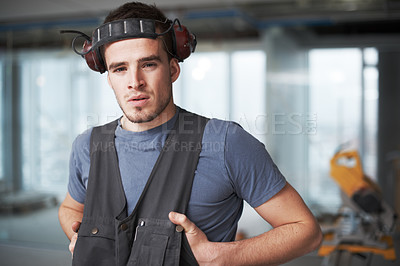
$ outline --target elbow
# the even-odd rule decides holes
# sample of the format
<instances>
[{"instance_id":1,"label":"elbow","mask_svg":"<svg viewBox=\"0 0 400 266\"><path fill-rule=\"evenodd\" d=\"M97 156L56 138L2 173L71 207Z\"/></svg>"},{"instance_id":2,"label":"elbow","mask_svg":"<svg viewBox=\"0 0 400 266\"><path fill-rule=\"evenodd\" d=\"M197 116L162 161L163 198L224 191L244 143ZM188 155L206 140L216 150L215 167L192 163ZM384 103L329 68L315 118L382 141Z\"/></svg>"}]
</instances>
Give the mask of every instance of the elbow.
<instances>
[{"instance_id":1,"label":"elbow","mask_svg":"<svg viewBox=\"0 0 400 266\"><path fill-rule=\"evenodd\" d=\"M323 236L321 228L319 224L316 220L314 220L308 224L307 229L303 231L304 233L304 237L302 241L302 245L304 254L310 253L311 252L319 248L322 242L323 238Z\"/></svg>"},{"instance_id":2,"label":"elbow","mask_svg":"<svg viewBox=\"0 0 400 266\"><path fill-rule=\"evenodd\" d=\"M314 227L315 228L313 228L310 241L310 252L315 250L319 248L323 240L323 235L320 227L318 223L316 221Z\"/></svg>"}]
</instances>

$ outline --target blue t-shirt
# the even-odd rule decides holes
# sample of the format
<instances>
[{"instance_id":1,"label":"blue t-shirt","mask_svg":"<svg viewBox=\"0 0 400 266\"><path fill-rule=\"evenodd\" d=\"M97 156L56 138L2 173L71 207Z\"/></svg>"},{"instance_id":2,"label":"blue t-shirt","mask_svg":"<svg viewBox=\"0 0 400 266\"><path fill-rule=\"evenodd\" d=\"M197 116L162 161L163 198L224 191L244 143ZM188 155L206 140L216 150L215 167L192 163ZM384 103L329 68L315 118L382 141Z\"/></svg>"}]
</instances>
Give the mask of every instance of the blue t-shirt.
<instances>
[{"instance_id":1,"label":"blue t-shirt","mask_svg":"<svg viewBox=\"0 0 400 266\"><path fill-rule=\"evenodd\" d=\"M234 240L237 228L237 224L242 212L244 200L253 207L257 207L267 201L282 189L286 183L285 179L273 162L264 145L244 130L236 123L216 119L212 119L206 124L202 142L202 149L195 174L191 195L186 215L205 233L210 241L230 241ZM166 139L168 129L172 128L177 116L176 114L170 121L158 127L142 132L133 132L125 130L119 124L115 131L115 142L118 158L120 171L128 208L128 215L132 212L139 198ZM89 153L91 128L75 139L72 149L70 161L70 172L68 190L73 199L84 204L90 165Z\"/></svg>"}]
</instances>

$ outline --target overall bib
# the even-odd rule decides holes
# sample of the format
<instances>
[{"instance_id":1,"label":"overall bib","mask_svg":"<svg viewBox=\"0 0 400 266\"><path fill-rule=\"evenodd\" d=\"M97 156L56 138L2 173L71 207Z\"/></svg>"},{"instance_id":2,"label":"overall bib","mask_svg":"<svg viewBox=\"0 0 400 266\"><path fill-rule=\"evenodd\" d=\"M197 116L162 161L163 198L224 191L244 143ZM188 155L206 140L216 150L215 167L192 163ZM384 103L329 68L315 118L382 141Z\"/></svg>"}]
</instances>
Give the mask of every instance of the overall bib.
<instances>
[{"instance_id":1,"label":"overall bib","mask_svg":"<svg viewBox=\"0 0 400 266\"><path fill-rule=\"evenodd\" d=\"M185 213L190 196L194 176L201 148L203 132L208 119L180 109L173 129L168 132L168 136L135 208L131 215L127 216L126 200L119 169L114 139L118 121L114 121L106 125L94 128L91 135L90 152L90 169L83 218L73 256L73 265L77 266L146 265L197 265L196 261L181 227L175 225L167 218L170 211Z\"/></svg>"}]
</instances>

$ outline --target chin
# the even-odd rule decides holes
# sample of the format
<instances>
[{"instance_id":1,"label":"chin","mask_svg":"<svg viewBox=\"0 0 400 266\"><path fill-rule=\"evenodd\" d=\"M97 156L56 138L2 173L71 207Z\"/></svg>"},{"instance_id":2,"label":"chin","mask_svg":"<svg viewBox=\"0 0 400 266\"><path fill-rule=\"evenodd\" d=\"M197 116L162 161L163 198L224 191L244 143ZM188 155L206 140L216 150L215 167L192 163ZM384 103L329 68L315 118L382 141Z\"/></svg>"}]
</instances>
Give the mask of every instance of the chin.
<instances>
[{"instance_id":1,"label":"chin","mask_svg":"<svg viewBox=\"0 0 400 266\"><path fill-rule=\"evenodd\" d=\"M158 117L158 114L154 113L143 113L137 114L138 113L134 114L126 114L125 117L132 123L145 123L153 121L154 119Z\"/></svg>"}]
</instances>

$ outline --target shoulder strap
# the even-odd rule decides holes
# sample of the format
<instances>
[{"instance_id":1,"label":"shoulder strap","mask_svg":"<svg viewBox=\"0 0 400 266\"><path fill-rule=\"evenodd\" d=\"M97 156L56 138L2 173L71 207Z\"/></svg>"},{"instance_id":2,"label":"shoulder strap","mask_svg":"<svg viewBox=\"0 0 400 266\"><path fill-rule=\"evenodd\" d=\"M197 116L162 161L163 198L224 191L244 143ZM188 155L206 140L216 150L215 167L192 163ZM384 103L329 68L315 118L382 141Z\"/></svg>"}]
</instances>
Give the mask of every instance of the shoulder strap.
<instances>
[{"instance_id":1,"label":"shoulder strap","mask_svg":"<svg viewBox=\"0 0 400 266\"><path fill-rule=\"evenodd\" d=\"M140 210L136 209L132 212L139 211L149 217L164 219L168 219L168 213L173 210L178 212L185 213L190 196L194 177L201 150L203 133L208 119L181 109L174 127L169 133L168 137L161 153L156 162L147 184L139 200L137 207L140 206ZM157 206L155 207L153 202L157 202Z\"/></svg>"},{"instance_id":2,"label":"shoulder strap","mask_svg":"<svg viewBox=\"0 0 400 266\"><path fill-rule=\"evenodd\" d=\"M96 215L105 217L110 215L118 215L121 210L121 206L124 207L126 202L119 171L118 162L115 146L114 137L115 139L115 130L118 124L118 120L115 120L107 124L93 128L90 141L90 167L86 198L85 203L84 216L92 217L96 212ZM100 198L99 191L103 191L104 193ZM100 209L93 206L104 206ZM110 202L110 196L114 202Z\"/></svg>"}]
</instances>

